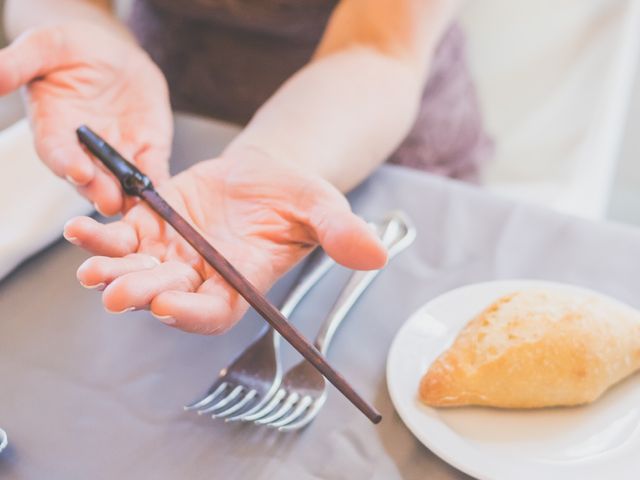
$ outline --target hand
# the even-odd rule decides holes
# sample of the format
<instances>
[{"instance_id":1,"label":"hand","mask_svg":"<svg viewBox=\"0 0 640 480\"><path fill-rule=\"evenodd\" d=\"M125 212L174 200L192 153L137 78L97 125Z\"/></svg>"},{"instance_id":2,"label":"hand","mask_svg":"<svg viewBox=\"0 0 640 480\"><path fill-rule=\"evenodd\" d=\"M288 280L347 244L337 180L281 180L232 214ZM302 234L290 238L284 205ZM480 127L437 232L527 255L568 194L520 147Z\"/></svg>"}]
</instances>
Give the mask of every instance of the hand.
<instances>
[{"instance_id":1,"label":"hand","mask_svg":"<svg viewBox=\"0 0 640 480\"><path fill-rule=\"evenodd\" d=\"M276 280L291 268L318 243L339 263L354 269L380 269L387 261L384 247L364 221L352 214L345 198L326 181L263 158L238 161L219 159L203 162L173 178L158 189L165 199L189 221L237 268L262 292L266 292ZM186 331L207 334L221 333L231 327L247 309L247 304L177 233L144 204L140 203L131 209L121 221L104 225L88 217L73 218L65 227L65 238L100 256L92 257L81 265L77 274L79 281L88 288L104 288L103 301L106 309L115 312L147 308L164 322Z\"/></svg>"},{"instance_id":2,"label":"hand","mask_svg":"<svg viewBox=\"0 0 640 480\"><path fill-rule=\"evenodd\" d=\"M40 157L54 173L76 185L79 192L91 201L102 214L114 215L124 208L121 190L115 179L85 153L79 145L75 135L76 128L82 124L87 124L103 136L127 157L134 160L157 184L168 178L168 160L172 138L172 121L166 83L161 73L144 52L122 33L112 32L102 26L86 23L71 23L65 25L37 29L27 32L5 49L0 50L0 96L26 85L26 104L35 137L36 149Z\"/></svg>"}]
</instances>

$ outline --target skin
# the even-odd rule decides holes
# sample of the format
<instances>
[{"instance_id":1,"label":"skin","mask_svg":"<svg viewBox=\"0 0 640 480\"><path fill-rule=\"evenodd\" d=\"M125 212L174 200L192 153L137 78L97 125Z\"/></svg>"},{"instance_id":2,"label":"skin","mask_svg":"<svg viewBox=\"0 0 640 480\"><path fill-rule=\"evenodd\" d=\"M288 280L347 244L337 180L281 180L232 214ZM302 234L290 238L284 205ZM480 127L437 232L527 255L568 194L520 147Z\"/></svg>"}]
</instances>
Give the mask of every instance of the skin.
<instances>
[{"instance_id":1,"label":"skin","mask_svg":"<svg viewBox=\"0 0 640 480\"><path fill-rule=\"evenodd\" d=\"M339 262L359 268L384 265L386 253L363 221L351 213L347 202L334 187L327 182L285 166L275 166L268 172L261 169L262 159L257 157L251 161L238 162L222 159L202 162L159 188L161 194L240 270L260 290L265 291L319 242ZM223 332L245 313L247 305L201 258L188 244L144 205L138 205L130 210L122 221L104 225L86 216L69 222L64 230L66 238L98 255L87 260L78 270L78 278L83 285L107 285L103 293L104 307L113 312L122 312L129 308L149 308L159 319L191 332L210 334Z\"/></svg>"},{"instance_id":2,"label":"skin","mask_svg":"<svg viewBox=\"0 0 640 480\"><path fill-rule=\"evenodd\" d=\"M73 131L83 122L91 126L150 175L162 195L263 292L319 243L337 262L354 269L380 269L387 262L385 249L362 220L353 215L343 193L368 176L399 145L414 121L433 50L455 11L454 0L342 0L335 10L312 61L293 76L262 107L220 158L204 161L170 179L167 167L172 134L172 124L166 84L157 68L110 13L108 2L73 0L7 0L5 15L8 33L18 39L0 53L0 95L23 86L38 153L55 174L70 180L104 214L125 213L123 219L105 226L88 217L73 218L65 227L65 238L95 254L78 268L78 279L85 287L103 289L104 307L113 312L147 308L163 322L189 332L212 334L227 330L242 316L248 306L192 249L144 205L123 199L116 181L79 147Z\"/></svg>"}]
</instances>

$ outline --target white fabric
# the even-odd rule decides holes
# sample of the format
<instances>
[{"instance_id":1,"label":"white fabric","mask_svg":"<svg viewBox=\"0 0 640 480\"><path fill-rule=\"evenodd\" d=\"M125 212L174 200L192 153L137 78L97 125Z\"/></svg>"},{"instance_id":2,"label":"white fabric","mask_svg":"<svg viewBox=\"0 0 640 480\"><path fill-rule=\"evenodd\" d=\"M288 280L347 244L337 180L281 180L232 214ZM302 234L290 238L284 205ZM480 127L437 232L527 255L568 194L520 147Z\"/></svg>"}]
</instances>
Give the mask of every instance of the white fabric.
<instances>
[{"instance_id":1,"label":"white fabric","mask_svg":"<svg viewBox=\"0 0 640 480\"><path fill-rule=\"evenodd\" d=\"M54 176L39 159L34 149L30 130L26 120L22 120L0 133L0 211L0 279L25 258L59 238L64 223L73 216L87 213L91 210L88 202L78 195L70 185Z\"/></svg>"},{"instance_id":2,"label":"white fabric","mask_svg":"<svg viewBox=\"0 0 640 480\"><path fill-rule=\"evenodd\" d=\"M596 218L604 216L616 162L638 55L640 36L640 0L538 0L534 2L515 2L511 0L483 0L466 3L462 17L463 25L468 35L470 60L488 126L496 141L497 154L487 173L486 180L489 188L495 192L519 199L538 203L571 213Z\"/></svg>"}]
</instances>

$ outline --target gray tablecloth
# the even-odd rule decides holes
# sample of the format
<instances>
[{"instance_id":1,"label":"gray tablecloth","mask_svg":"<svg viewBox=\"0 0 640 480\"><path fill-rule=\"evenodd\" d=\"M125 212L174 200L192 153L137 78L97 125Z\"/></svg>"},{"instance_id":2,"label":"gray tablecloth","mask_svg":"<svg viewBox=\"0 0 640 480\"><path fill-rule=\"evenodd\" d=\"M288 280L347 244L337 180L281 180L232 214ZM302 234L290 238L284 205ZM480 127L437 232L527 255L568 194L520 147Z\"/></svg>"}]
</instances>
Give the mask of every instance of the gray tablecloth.
<instances>
[{"instance_id":1,"label":"gray tablecloth","mask_svg":"<svg viewBox=\"0 0 640 480\"><path fill-rule=\"evenodd\" d=\"M640 307L640 232L618 225L600 225L497 199L478 189L396 167L384 167L351 196L355 210L369 218L377 218L390 208L403 208L418 225L418 239L411 249L395 259L365 294L339 332L330 353L331 360L385 416L380 426L373 426L333 389L321 414L308 430L286 435L248 425L227 424L183 412L181 406L201 394L224 365L255 336L262 322L250 313L227 336L205 337L185 334L160 324L145 311L117 316L103 312L98 293L82 289L75 281L75 270L86 254L62 242L33 258L0 283L0 424L10 436L10 447L0 455L0 479L264 479L464 478L415 440L393 411L385 383L386 353L394 334L411 312L439 293L470 282L517 277L557 280L591 287ZM295 320L309 336L330 307L348 272L335 270L295 313ZM270 293L273 300L281 299L292 279L288 276ZM288 352L287 363L297 359Z\"/></svg>"}]
</instances>

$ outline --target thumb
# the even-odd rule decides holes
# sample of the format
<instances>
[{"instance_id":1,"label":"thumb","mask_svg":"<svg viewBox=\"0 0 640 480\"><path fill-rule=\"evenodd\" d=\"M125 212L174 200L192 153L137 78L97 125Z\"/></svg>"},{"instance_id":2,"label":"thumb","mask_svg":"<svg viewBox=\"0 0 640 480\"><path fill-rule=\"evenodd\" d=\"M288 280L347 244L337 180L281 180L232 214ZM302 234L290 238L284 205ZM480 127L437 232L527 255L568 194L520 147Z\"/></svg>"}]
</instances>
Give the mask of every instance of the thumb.
<instances>
[{"instance_id":1,"label":"thumb","mask_svg":"<svg viewBox=\"0 0 640 480\"><path fill-rule=\"evenodd\" d=\"M44 75L61 63L62 44L63 40L61 31L54 27L28 30L5 48L0 50L0 96L9 93L28 83L34 79Z\"/></svg>"},{"instance_id":2,"label":"thumb","mask_svg":"<svg viewBox=\"0 0 640 480\"><path fill-rule=\"evenodd\" d=\"M387 261L387 252L384 246L375 233L365 221L351 212L348 205L345 201L344 205L328 207L319 205L312 213L310 220L311 226L314 230L317 238L325 252L337 262L348 268L359 270L370 270L383 268Z\"/></svg>"}]
</instances>

